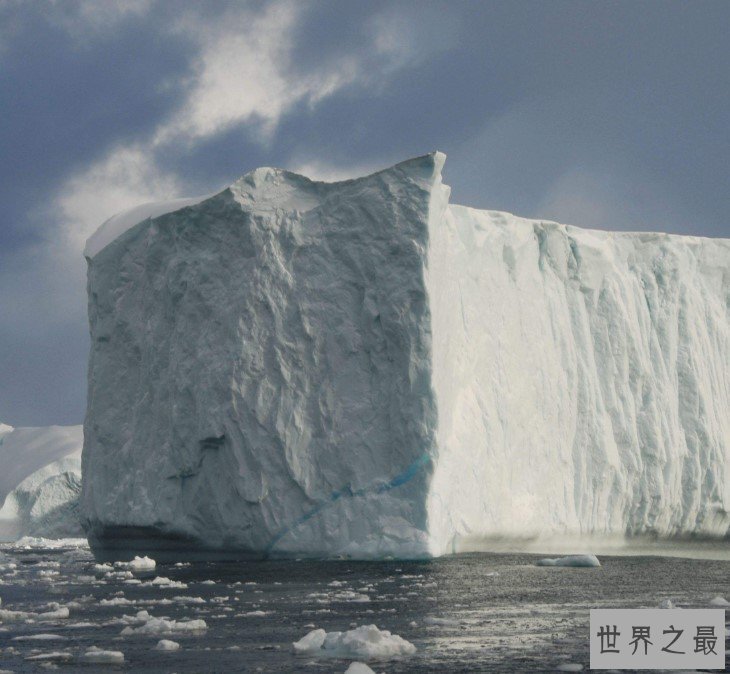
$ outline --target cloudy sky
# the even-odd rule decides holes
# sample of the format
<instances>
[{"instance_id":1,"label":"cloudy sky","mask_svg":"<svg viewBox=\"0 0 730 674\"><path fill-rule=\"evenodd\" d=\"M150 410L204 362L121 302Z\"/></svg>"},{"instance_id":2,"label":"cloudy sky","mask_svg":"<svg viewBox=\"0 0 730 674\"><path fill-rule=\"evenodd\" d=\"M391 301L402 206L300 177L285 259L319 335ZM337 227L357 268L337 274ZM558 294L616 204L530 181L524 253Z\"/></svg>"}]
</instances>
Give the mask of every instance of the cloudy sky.
<instances>
[{"instance_id":1,"label":"cloudy sky","mask_svg":"<svg viewBox=\"0 0 730 674\"><path fill-rule=\"evenodd\" d=\"M214 192L257 165L275 165L327 180L360 175L436 148L449 154L445 175L455 202L592 227L730 236L728 201L730 193L730 2L619 2L488 2L309 1L225 2L62 0L0 0L0 421L17 425L73 424L84 419L87 349L84 240L106 217L140 202Z\"/></svg>"}]
</instances>

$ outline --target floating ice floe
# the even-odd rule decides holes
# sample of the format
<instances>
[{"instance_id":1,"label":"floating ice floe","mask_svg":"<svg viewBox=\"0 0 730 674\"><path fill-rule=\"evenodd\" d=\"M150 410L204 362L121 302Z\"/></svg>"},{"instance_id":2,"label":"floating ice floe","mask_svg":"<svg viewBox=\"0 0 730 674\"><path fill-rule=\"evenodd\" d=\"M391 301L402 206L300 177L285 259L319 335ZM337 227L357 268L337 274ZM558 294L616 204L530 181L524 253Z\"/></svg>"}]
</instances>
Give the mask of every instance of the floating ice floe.
<instances>
[{"instance_id":1,"label":"floating ice floe","mask_svg":"<svg viewBox=\"0 0 730 674\"><path fill-rule=\"evenodd\" d=\"M154 650L169 651L174 651L180 649L180 644L174 641L166 639L160 639L154 649Z\"/></svg>"},{"instance_id":2,"label":"floating ice floe","mask_svg":"<svg viewBox=\"0 0 730 674\"><path fill-rule=\"evenodd\" d=\"M349 666L345 672L345 674L375 674L374 670L371 669L367 664L360 662L352 662Z\"/></svg>"},{"instance_id":3,"label":"floating ice floe","mask_svg":"<svg viewBox=\"0 0 730 674\"><path fill-rule=\"evenodd\" d=\"M381 630L375 625L359 626L346 632L333 631L328 633L322 629L317 629L310 632L298 641L293 643L294 652L301 654L335 657L355 657L367 659L378 659L409 655L416 653L416 647L405 639L386 630Z\"/></svg>"},{"instance_id":4,"label":"floating ice floe","mask_svg":"<svg viewBox=\"0 0 730 674\"><path fill-rule=\"evenodd\" d=\"M601 565L597 557L592 554L583 554L581 555L571 555L559 558L547 558L541 559L536 562L536 566L549 566L572 567L600 567Z\"/></svg>"},{"instance_id":5,"label":"floating ice floe","mask_svg":"<svg viewBox=\"0 0 730 674\"><path fill-rule=\"evenodd\" d=\"M717 596L709 602L711 606L719 607L730 607L730 602L721 596Z\"/></svg>"},{"instance_id":6,"label":"floating ice floe","mask_svg":"<svg viewBox=\"0 0 730 674\"><path fill-rule=\"evenodd\" d=\"M126 569L133 571L146 571L156 569L156 561L146 556L143 557L135 556L133 560L127 562L121 561L114 562L114 567Z\"/></svg>"},{"instance_id":7,"label":"floating ice floe","mask_svg":"<svg viewBox=\"0 0 730 674\"><path fill-rule=\"evenodd\" d=\"M65 619L69 617L69 608L57 606L49 611L41 612L17 611L6 609L0 609L0 622L14 622L23 621L31 619L41 621L51 621L59 619Z\"/></svg>"},{"instance_id":8,"label":"floating ice floe","mask_svg":"<svg viewBox=\"0 0 730 674\"><path fill-rule=\"evenodd\" d=\"M67 619L70 615L69 608L54 602L49 604L49 610L38 614L37 618L42 621L45 620Z\"/></svg>"},{"instance_id":9,"label":"floating ice floe","mask_svg":"<svg viewBox=\"0 0 730 674\"><path fill-rule=\"evenodd\" d=\"M207 602L202 597L188 596L176 596L172 598L173 602L182 603L186 603L203 604Z\"/></svg>"},{"instance_id":10,"label":"floating ice floe","mask_svg":"<svg viewBox=\"0 0 730 674\"><path fill-rule=\"evenodd\" d=\"M673 601L672 600L668 598L664 598L666 599L661 600L658 606L661 609L672 609L677 608Z\"/></svg>"},{"instance_id":11,"label":"floating ice floe","mask_svg":"<svg viewBox=\"0 0 730 674\"><path fill-rule=\"evenodd\" d=\"M96 664L119 664L124 662L124 654L120 651L103 650L95 646L91 646L79 658L82 662Z\"/></svg>"},{"instance_id":12,"label":"floating ice floe","mask_svg":"<svg viewBox=\"0 0 730 674\"><path fill-rule=\"evenodd\" d=\"M307 596L319 603L342 602L365 603L371 601L368 595L350 590L346 590L342 591L329 593L311 593Z\"/></svg>"},{"instance_id":13,"label":"floating ice floe","mask_svg":"<svg viewBox=\"0 0 730 674\"><path fill-rule=\"evenodd\" d=\"M436 617L426 616L423 621L425 624L437 626L457 626L460 624L458 620Z\"/></svg>"},{"instance_id":14,"label":"floating ice floe","mask_svg":"<svg viewBox=\"0 0 730 674\"><path fill-rule=\"evenodd\" d=\"M181 589L187 589L188 585L185 583L179 581L175 581L166 577L157 576L153 580L146 583L141 583L144 585L149 585L172 589L172 588Z\"/></svg>"},{"instance_id":15,"label":"floating ice floe","mask_svg":"<svg viewBox=\"0 0 730 674\"><path fill-rule=\"evenodd\" d=\"M170 619L151 616L145 609L137 613L135 617L129 616L124 616L123 619L128 622L134 624L140 624L136 627L129 625L120 632L124 636L140 634L195 633L199 633L208 629L206 622L202 619L198 619L183 621L178 621Z\"/></svg>"},{"instance_id":16,"label":"floating ice floe","mask_svg":"<svg viewBox=\"0 0 730 674\"><path fill-rule=\"evenodd\" d=\"M115 597L111 599L104 599L100 600L99 605L104 606L124 606L133 605L135 602L124 597Z\"/></svg>"},{"instance_id":17,"label":"floating ice floe","mask_svg":"<svg viewBox=\"0 0 730 674\"><path fill-rule=\"evenodd\" d=\"M73 657L72 653L61 651L52 651L54 652L43 653L25 657L25 661L70 661Z\"/></svg>"}]
</instances>

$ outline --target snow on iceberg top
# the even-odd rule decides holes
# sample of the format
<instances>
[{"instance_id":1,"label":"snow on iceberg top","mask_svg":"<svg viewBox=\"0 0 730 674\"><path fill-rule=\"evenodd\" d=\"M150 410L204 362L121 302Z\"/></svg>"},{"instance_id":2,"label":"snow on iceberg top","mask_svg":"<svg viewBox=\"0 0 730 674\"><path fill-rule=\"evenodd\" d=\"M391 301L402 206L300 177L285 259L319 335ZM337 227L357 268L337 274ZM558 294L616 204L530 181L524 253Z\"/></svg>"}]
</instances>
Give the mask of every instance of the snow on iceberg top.
<instances>
[{"instance_id":1,"label":"snow on iceberg top","mask_svg":"<svg viewBox=\"0 0 730 674\"><path fill-rule=\"evenodd\" d=\"M278 209L306 211L318 204L316 192L318 187L352 182L364 178L358 178L330 183L312 180L299 174L276 168L262 167L249 172L226 188L243 207L261 210ZM90 260L104 248L137 224L198 204L222 192L197 197L185 198L143 204L122 212L105 221L87 240L83 255ZM447 156L439 151L411 159L365 177L375 176L389 172L407 172L413 180L431 184L440 174Z\"/></svg>"},{"instance_id":2,"label":"snow on iceberg top","mask_svg":"<svg viewBox=\"0 0 730 674\"><path fill-rule=\"evenodd\" d=\"M155 218L199 203L214 195L207 195L202 197L183 198L166 201L146 203L122 212L108 219L87 239L83 255L88 258L92 258L105 247L135 225L145 220Z\"/></svg>"},{"instance_id":3,"label":"snow on iceberg top","mask_svg":"<svg viewBox=\"0 0 730 674\"><path fill-rule=\"evenodd\" d=\"M88 259L93 258L103 249L137 224L196 205L225 192L230 192L238 203L247 210L267 211L275 209L306 212L320 203L323 190L331 186L347 185L357 181L364 181L380 176L385 177L390 173L401 178L405 175L428 190L441 184L441 174L446 158L445 154L437 151L401 162L393 166L363 177L334 182L314 181L305 176L278 168L261 167L247 173L220 192L202 196L143 204L120 213L105 221L87 240L83 255ZM506 212L485 210L451 204L449 208L471 220L488 220L498 225L517 225L531 228L536 222L544 229L563 228L571 237L596 250L604 248L606 243L624 240L631 246L637 243L653 243L668 239L675 240L680 236L659 232L640 231L634 232L588 229L541 219L519 217ZM681 240L686 244L701 244L707 238L682 235ZM712 238L713 244L729 240Z\"/></svg>"}]
</instances>

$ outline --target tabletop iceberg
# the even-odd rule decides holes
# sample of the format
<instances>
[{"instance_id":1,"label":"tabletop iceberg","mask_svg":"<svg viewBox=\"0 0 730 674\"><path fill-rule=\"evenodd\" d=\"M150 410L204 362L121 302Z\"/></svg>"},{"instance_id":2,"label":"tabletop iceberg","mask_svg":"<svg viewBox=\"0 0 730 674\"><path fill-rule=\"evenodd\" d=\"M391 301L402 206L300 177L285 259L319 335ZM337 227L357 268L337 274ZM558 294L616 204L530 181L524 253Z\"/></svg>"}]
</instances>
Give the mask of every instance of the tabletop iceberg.
<instances>
[{"instance_id":1,"label":"tabletop iceberg","mask_svg":"<svg viewBox=\"0 0 730 674\"><path fill-rule=\"evenodd\" d=\"M660 234L599 232L451 205L440 175L445 156L436 152L357 180L323 184L279 169L256 169L213 197L145 207L102 228L87 247L91 352L83 466L83 508L93 545L167 546L279 554L413 557L444 554L486 537L576 534L727 535L730 522L730 329L728 320L730 241Z\"/></svg>"}]
</instances>

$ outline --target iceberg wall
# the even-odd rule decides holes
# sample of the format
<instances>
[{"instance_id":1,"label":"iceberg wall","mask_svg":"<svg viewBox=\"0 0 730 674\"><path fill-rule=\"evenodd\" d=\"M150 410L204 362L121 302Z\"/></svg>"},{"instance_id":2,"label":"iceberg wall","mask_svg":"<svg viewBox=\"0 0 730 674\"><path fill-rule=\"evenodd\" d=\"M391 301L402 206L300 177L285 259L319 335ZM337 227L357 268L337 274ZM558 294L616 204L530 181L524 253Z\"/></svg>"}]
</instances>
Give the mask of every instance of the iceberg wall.
<instances>
[{"instance_id":1,"label":"iceberg wall","mask_svg":"<svg viewBox=\"0 0 730 674\"><path fill-rule=\"evenodd\" d=\"M730 524L730 241L659 234L594 231L451 205L439 226L431 232L427 284L433 336L433 382L439 413L436 468L429 488L429 529L439 551L475 546L480 538L595 535L727 536Z\"/></svg>"},{"instance_id":2,"label":"iceberg wall","mask_svg":"<svg viewBox=\"0 0 730 674\"><path fill-rule=\"evenodd\" d=\"M257 169L220 194L168 214L158 215L119 233L119 217L112 224L116 237L89 258L88 279L92 346L83 463L83 500L92 540L109 542L153 538L159 543L276 553L376 555L419 555L428 549L426 501L436 414L430 380L430 335L424 275L431 197L440 178L441 157L427 156L360 180L326 185L275 169Z\"/></svg>"},{"instance_id":3,"label":"iceberg wall","mask_svg":"<svg viewBox=\"0 0 730 674\"><path fill-rule=\"evenodd\" d=\"M83 509L92 544L164 546L286 554L412 557L449 552L489 537L580 534L728 535L730 502L730 326L730 241L665 235L597 232L447 204L450 191L440 182L444 155L435 152L358 180L322 184L278 169L258 169L212 197L138 207L105 223L87 244L91 352L83 466Z\"/></svg>"}]
</instances>

